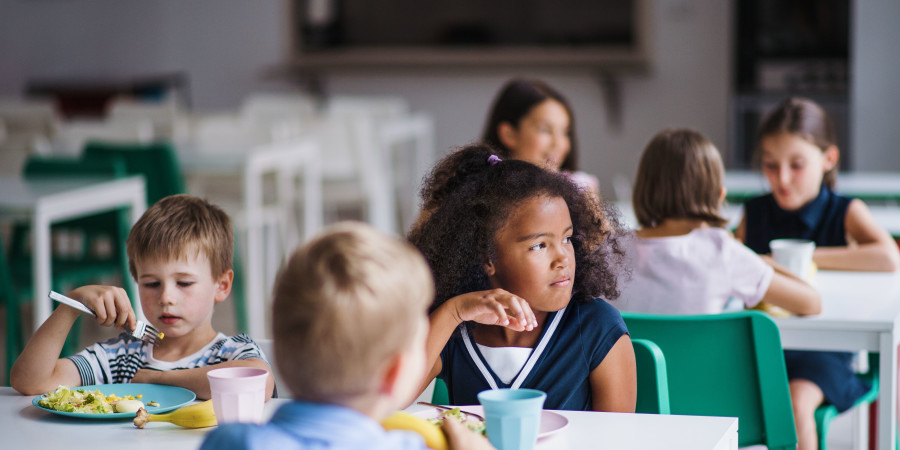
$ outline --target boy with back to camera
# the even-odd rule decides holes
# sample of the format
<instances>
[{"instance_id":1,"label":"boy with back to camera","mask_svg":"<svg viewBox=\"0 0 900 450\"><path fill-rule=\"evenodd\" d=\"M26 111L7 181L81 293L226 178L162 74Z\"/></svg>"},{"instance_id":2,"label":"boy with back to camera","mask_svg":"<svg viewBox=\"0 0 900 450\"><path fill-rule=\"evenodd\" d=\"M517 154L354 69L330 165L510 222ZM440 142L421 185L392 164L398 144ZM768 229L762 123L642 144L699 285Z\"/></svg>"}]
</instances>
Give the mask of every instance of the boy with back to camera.
<instances>
[{"instance_id":1,"label":"boy with back to camera","mask_svg":"<svg viewBox=\"0 0 900 450\"><path fill-rule=\"evenodd\" d=\"M54 390L60 385L73 386L114 383L148 383L178 386L192 390L200 398L211 398L206 372L215 368L242 366L270 370L258 346L247 335L228 337L214 330L211 322L214 304L224 301L230 292L234 274L232 268L233 233L230 219L222 209L199 198L187 195L174 195L162 199L147 210L132 228L126 244L131 274L137 282L142 310L148 321L165 335L157 347L132 337L130 332L136 325L135 313L124 289L110 286L84 286L71 291L68 296L82 303L97 314L96 321L103 326L113 326L126 331L116 337L93 345L73 356L59 358L66 336L81 312L66 305L60 305L34 334L12 368L10 385L23 394L35 395ZM272 396L275 379L270 375L267 384L267 398Z\"/></svg>"},{"instance_id":2,"label":"boy with back to camera","mask_svg":"<svg viewBox=\"0 0 900 450\"><path fill-rule=\"evenodd\" d=\"M422 437L407 431L385 431L377 421L410 403L417 393L425 372L426 309L434 293L430 272L423 258L410 246L362 224L345 223L334 226L293 254L278 279L274 290L273 323L275 358L285 383L294 395L294 401L280 407L266 425L230 424L221 426L207 436L202 449L325 449L425 449ZM466 449L492 448L487 440L452 420L446 420L444 426L451 448Z\"/></svg>"}]
</instances>

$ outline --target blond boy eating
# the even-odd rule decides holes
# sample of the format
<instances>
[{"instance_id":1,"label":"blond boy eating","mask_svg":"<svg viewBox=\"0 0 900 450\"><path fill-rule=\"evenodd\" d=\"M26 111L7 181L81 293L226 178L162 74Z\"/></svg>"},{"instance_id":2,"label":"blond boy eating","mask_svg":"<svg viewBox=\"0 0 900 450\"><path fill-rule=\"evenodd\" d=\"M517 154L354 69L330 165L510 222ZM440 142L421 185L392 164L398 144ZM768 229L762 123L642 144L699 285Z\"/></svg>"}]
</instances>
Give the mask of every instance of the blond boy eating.
<instances>
[{"instance_id":1,"label":"blond boy eating","mask_svg":"<svg viewBox=\"0 0 900 450\"><path fill-rule=\"evenodd\" d=\"M136 315L123 288L108 286L84 286L71 291L68 296L79 301L96 313L96 322L103 326L112 326L127 331L114 338L93 345L73 356L59 358L66 336L81 312L66 305L60 305L35 333L11 369L11 386L23 394L34 395L50 391L60 385L73 386L113 383L149 383L179 386L192 390L200 398L210 398L210 390L206 372L214 368L241 366L270 370L258 346L245 334L229 337L214 330L211 322L214 305L225 300L230 292L234 275L232 268L233 233L230 219L224 211L202 199L186 195L174 195L162 199L146 211L131 230L126 244L131 274L137 282L142 310L146 319L166 336L158 346L133 338L129 332L136 326ZM275 379L270 375L267 385L267 396L271 398Z\"/></svg>"},{"instance_id":2,"label":"blond boy eating","mask_svg":"<svg viewBox=\"0 0 900 450\"><path fill-rule=\"evenodd\" d=\"M428 325L425 311L433 296L433 283L425 260L409 245L380 233L365 224L338 224L294 253L276 282L274 293L274 344L276 364L285 384L294 394L294 401L280 407L266 425L232 424L221 426L207 436L203 449L398 449L425 449L424 443L418 435L403 431L384 431L377 421L410 403L417 393L425 372L425 341ZM452 448L467 449L492 448L487 440L452 420L446 420L444 429Z\"/></svg>"}]
</instances>

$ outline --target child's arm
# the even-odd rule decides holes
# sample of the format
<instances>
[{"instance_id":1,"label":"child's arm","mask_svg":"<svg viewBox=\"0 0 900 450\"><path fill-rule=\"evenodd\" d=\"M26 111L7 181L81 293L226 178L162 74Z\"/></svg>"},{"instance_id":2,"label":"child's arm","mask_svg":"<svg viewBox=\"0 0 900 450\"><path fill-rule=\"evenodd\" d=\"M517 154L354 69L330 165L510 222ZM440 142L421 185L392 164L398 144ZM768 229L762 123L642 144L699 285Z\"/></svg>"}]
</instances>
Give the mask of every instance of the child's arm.
<instances>
[{"instance_id":1,"label":"child's arm","mask_svg":"<svg viewBox=\"0 0 900 450\"><path fill-rule=\"evenodd\" d=\"M431 367L419 392L423 392L432 379L438 375L442 368L440 353L460 323L468 320L483 324L505 326L516 331L531 331L537 324L535 316L527 302L521 298L501 289L473 292L452 297L430 314L430 326L426 344L426 361Z\"/></svg>"},{"instance_id":2,"label":"child's arm","mask_svg":"<svg viewBox=\"0 0 900 450\"><path fill-rule=\"evenodd\" d=\"M149 369L140 369L132 379L132 383L147 383L177 386L193 391L199 399L210 399L211 395L207 372L215 369L227 367L249 367L263 369L269 372L266 384L266 399L272 398L274 388L274 377L269 366L261 358L251 358L247 359L226 361L213 365L189 369L164 371Z\"/></svg>"},{"instance_id":3,"label":"child's arm","mask_svg":"<svg viewBox=\"0 0 900 450\"><path fill-rule=\"evenodd\" d=\"M819 293L813 287L778 264L768 255L761 258L767 263L772 266L775 272L768 288L761 301L780 307L799 315L806 315L819 314L821 310L821 299Z\"/></svg>"},{"instance_id":4,"label":"child's arm","mask_svg":"<svg viewBox=\"0 0 900 450\"><path fill-rule=\"evenodd\" d=\"M635 411L637 386L636 377L636 362L633 348L629 335L622 335L609 351L601 363L591 371L590 380L592 395L592 407L593 411L616 412L628 412L632 413Z\"/></svg>"},{"instance_id":5,"label":"child's arm","mask_svg":"<svg viewBox=\"0 0 900 450\"><path fill-rule=\"evenodd\" d=\"M66 337L81 312L66 305L60 305L38 329L12 367L10 375L10 385L22 394L35 395L54 390L60 385L72 387L81 385L81 379L75 364L67 358L59 358ZM68 293L70 297L83 303L97 315L96 321L102 326L113 326L124 329L126 325L132 330L137 322L126 293L122 289L108 286L85 286Z\"/></svg>"},{"instance_id":6,"label":"child's arm","mask_svg":"<svg viewBox=\"0 0 900 450\"><path fill-rule=\"evenodd\" d=\"M854 199L850 204L845 219L845 226L848 237L854 244L844 247L822 247L815 249L814 260L820 269L873 271L890 272L900 269L900 254L897 244L887 232L877 224L865 203L858 199Z\"/></svg>"}]
</instances>

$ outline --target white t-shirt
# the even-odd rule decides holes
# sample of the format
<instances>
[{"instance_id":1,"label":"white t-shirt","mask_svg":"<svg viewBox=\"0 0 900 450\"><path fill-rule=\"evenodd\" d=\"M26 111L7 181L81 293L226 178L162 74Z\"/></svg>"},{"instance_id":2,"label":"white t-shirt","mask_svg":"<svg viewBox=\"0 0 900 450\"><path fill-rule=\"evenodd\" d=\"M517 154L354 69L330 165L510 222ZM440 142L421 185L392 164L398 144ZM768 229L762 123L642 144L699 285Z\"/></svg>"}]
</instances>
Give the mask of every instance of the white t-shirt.
<instances>
[{"instance_id":1,"label":"white t-shirt","mask_svg":"<svg viewBox=\"0 0 900 450\"><path fill-rule=\"evenodd\" d=\"M720 228L700 228L681 236L641 239L633 235L623 240L627 257L633 270L633 278L624 284L620 298L613 303L619 310L658 314L713 314L722 312L730 297L735 297L749 307L755 306L762 298L770 285L774 272L773 268L767 264L754 252L732 237L728 231Z\"/></svg>"}]
</instances>

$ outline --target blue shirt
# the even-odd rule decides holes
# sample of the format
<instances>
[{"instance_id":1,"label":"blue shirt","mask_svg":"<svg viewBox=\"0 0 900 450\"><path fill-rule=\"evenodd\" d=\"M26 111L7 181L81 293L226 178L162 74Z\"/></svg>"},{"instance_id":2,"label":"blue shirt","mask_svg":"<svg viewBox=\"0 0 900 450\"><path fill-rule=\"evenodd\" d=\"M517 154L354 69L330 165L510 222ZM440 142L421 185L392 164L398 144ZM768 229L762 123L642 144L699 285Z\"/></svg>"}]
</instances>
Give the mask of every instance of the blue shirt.
<instances>
[{"instance_id":1,"label":"blue shirt","mask_svg":"<svg viewBox=\"0 0 900 450\"><path fill-rule=\"evenodd\" d=\"M816 198L796 211L786 211L779 207L772 193L752 199L744 204L745 216L745 245L760 254L770 254L769 240L783 238L805 239L814 241L817 246L846 246L845 216L852 199L836 194L830 189L823 186Z\"/></svg>"},{"instance_id":2,"label":"blue shirt","mask_svg":"<svg viewBox=\"0 0 900 450\"><path fill-rule=\"evenodd\" d=\"M573 410L592 410L592 393L589 378L591 371L599 365L616 342L627 333L627 329L618 311L602 299L594 299L588 302L571 301L563 311L549 314L536 349L546 340L545 348L537 356L533 350L534 364L528 374L519 373L523 378L519 387L537 389L547 393L544 409ZM442 369L438 377L446 382L451 405L478 405L477 392L492 388L481 367L485 368L494 385L501 388L510 387L493 372L474 343L470 339L471 349L466 344L466 334L471 335L472 325L463 324L468 327L467 333L455 332L441 353ZM559 322L555 328L550 327L560 313Z\"/></svg>"},{"instance_id":3,"label":"blue shirt","mask_svg":"<svg viewBox=\"0 0 900 450\"><path fill-rule=\"evenodd\" d=\"M302 449L306 450L317 449L341 449L404 450L409 449L426 450L424 442L418 434L405 431L386 431L374 420L352 409L335 405L320 404L298 401L293 401L279 408L268 423L263 425L235 423L222 425L208 434L201 447L202 450L259 449L276 449L281 450Z\"/></svg>"}]
</instances>

